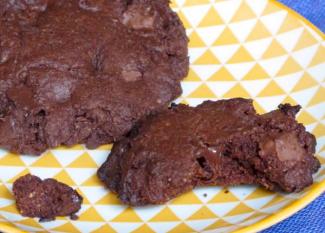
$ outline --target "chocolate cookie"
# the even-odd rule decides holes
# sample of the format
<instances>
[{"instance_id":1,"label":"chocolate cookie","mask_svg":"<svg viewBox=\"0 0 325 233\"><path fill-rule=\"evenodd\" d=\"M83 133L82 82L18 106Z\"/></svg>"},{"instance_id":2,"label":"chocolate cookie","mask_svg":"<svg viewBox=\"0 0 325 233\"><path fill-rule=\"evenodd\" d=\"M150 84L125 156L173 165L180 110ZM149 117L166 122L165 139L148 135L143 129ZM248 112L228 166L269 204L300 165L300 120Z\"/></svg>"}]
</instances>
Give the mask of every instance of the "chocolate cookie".
<instances>
[{"instance_id":1,"label":"chocolate cookie","mask_svg":"<svg viewBox=\"0 0 325 233\"><path fill-rule=\"evenodd\" d=\"M170 9L168 0L112 0L108 1L82 0L1 0L0 5L0 146L13 152L39 154L47 149L61 145L72 145L78 143L84 143L90 148L115 141L131 129L135 122L145 115L160 109L181 94L180 82L188 72L187 40L184 28L176 14Z\"/></svg>"},{"instance_id":2,"label":"chocolate cookie","mask_svg":"<svg viewBox=\"0 0 325 233\"><path fill-rule=\"evenodd\" d=\"M14 194L16 201L17 207L19 211L23 216L32 217L36 217L40 218L40 221L50 220L54 220L56 216L69 216L73 219L76 219L75 213L78 212L81 207L82 201L82 197L74 190L68 186L53 179L45 179L43 182L39 177L28 174L18 179L14 182L13 189Z\"/></svg>"},{"instance_id":3,"label":"chocolate cookie","mask_svg":"<svg viewBox=\"0 0 325 233\"><path fill-rule=\"evenodd\" d=\"M175 105L159 114L150 116L133 129L127 137L115 144L110 155L107 160L98 171L98 176L108 187L112 191L118 194L123 203L134 205L158 204L163 203L197 186L210 185L218 185L259 184L270 190L280 190L288 192L300 191L313 182L312 175L320 166L319 162L313 155L315 151L315 137L306 131L303 125L297 123L295 116L300 106L281 105L279 109L263 115L258 115L255 111L251 100L242 99L241 98L214 102L208 101L196 107L191 107L184 105Z\"/></svg>"}]
</instances>

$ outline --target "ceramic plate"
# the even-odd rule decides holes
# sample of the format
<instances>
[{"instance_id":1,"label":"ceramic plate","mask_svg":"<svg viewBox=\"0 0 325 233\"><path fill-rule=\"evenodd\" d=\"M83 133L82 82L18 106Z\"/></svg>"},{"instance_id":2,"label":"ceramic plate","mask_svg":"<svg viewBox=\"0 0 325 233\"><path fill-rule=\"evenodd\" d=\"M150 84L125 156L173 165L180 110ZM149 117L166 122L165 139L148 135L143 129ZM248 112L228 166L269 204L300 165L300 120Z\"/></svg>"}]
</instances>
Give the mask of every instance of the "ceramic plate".
<instances>
[{"instance_id":1,"label":"ceramic plate","mask_svg":"<svg viewBox=\"0 0 325 233\"><path fill-rule=\"evenodd\" d=\"M259 0L177 0L172 2L172 6L182 19L190 39L189 50L191 65L188 77L182 82L183 96L176 101L196 105L207 99L213 100L240 96L254 99L256 108L260 112L272 110L282 102L300 104L303 108L298 117L317 138L317 155L323 165L315 177L315 183L303 192L289 195L270 192L254 186L242 186L226 188L218 187L199 188L171 201L167 204L142 208L132 208L120 204L116 196L105 189L96 176L96 171L106 158L111 147L107 145L94 150L87 150L82 144L71 148L59 148L51 150L38 157L13 155L1 149L0 154L0 230L10 232L34 231L69 232L142 232L174 232L178 233L195 232L245 232L258 231L284 219L305 206L325 190L325 36L306 20L275 1ZM52 222L40 223L36 219L26 218L19 215L15 206L11 190L13 181L17 178L29 172L44 178L55 178L78 189L85 199L77 221L71 221L67 218L61 217Z\"/></svg>"}]
</instances>

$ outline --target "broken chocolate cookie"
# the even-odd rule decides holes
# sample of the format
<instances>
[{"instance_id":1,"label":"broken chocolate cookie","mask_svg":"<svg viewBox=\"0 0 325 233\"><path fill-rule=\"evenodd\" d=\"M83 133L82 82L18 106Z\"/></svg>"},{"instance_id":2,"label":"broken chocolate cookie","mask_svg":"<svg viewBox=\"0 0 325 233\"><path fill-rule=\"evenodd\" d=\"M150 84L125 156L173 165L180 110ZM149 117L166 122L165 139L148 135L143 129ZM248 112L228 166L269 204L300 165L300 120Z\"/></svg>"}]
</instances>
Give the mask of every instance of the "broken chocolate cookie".
<instances>
[{"instance_id":1,"label":"broken chocolate cookie","mask_svg":"<svg viewBox=\"0 0 325 233\"><path fill-rule=\"evenodd\" d=\"M255 111L251 100L238 98L229 100L207 101L196 107L191 107L184 105L176 105L158 114L152 115L138 124L124 139L114 145L111 153L107 160L98 171L98 175L111 191L117 193L122 202L132 205L158 204L163 203L197 186L210 185L220 185L225 186L243 184L259 184L270 190L281 190L287 192L293 192L300 191L313 182L312 175L319 167L319 161L314 157L316 141L314 136L307 132L302 124L297 123L295 116L301 107L286 105L280 105L279 109L263 115L258 115Z\"/></svg>"}]
</instances>

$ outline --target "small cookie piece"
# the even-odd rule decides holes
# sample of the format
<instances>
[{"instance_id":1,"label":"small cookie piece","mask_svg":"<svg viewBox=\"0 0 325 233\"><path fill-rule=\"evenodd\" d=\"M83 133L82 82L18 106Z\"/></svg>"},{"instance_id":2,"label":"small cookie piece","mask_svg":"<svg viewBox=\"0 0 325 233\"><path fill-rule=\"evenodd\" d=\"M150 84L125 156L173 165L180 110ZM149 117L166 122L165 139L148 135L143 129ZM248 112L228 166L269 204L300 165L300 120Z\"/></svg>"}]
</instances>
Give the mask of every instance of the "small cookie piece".
<instances>
[{"instance_id":1,"label":"small cookie piece","mask_svg":"<svg viewBox=\"0 0 325 233\"><path fill-rule=\"evenodd\" d=\"M54 220L56 216L70 216L73 220L77 219L75 213L78 212L81 207L83 198L77 192L67 185L57 181L54 179L46 179L42 181L39 177L28 174L22 177L21 177L14 182L13 190L18 210L23 216L30 217L36 217L40 218L40 221L47 221Z\"/></svg>"},{"instance_id":2,"label":"small cookie piece","mask_svg":"<svg viewBox=\"0 0 325 233\"><path fill-rule=\"evenodd\" d=\"M313 183L312 174L317 171L320 165L318 160L314 157L316 141L314 136L307 132L304 127L295 120L295 115L300 110L299 106L281 105L278 110L262 115L256 113L251 100L238 98L229 100L207 101L196 107L191 107L184 105L174 105L169 109L155 115L150 116L131 131L129 135L118 143L114 144L111 154L98 171L98 176L108 187L112 191L118 194L123 203L134 205L158 204L163 203L197 186L220 185L259 184L270 190L280 190L288 192L300 191Z\"/></svg>"}]
</instances>

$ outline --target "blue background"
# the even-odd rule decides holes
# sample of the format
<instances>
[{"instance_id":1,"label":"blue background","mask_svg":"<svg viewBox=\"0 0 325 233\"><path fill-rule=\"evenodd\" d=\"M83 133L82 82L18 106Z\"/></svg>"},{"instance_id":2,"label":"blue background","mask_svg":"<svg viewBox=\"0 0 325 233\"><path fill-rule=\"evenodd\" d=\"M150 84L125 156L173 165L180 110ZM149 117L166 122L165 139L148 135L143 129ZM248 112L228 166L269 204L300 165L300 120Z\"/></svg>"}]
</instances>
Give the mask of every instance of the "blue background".
<instances>
[{"instance_id":1,"label":"blue background","mask_svg":"<svg viewBox=\"0 0 325 233\"><path fill-rule=\"evenodd\" d=\"M306 18L319 28L324 32L325 32L325 0L278 0L281 2L285 4L291 8L295 10Z\"/></svg>"},{"instance_id":2,"label":"blue background","mask_svg":"<svg viewBox=\"0 0 325 233\"><path fill-rule=\"evenodd\" d=\"M325 233L325 193L322 196L318 198L304 209L300 211L291 217L275 225L268 229L263 231L263 233L299 233ZM306 18L324 32L325 32L325 0L278 0L295 10Z\"/></svg>"}]
</instances>

